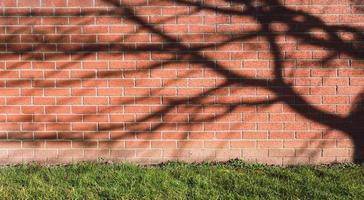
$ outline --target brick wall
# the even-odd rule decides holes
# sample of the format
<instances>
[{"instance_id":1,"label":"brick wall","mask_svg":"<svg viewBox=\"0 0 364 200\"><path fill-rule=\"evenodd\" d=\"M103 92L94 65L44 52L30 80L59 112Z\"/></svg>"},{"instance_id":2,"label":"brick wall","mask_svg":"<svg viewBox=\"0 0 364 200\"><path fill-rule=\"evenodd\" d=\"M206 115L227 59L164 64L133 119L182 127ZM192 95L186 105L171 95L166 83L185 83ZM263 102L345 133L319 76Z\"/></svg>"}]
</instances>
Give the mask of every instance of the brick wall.
<instances>
[{"instance_id":1,"label":"brick wall","mask_svg":"<svg viewBox=\"0 0 364 200\"><path fill-rule=\"evenodd\" d=\"M146 163L156 163L169 160L195 161L239 158L249 161L273 164L326 163L350 161L361 162L363 148L364 98L364 5L362 1L330 0L206 0L202 1L180 0L0 0L0 160L2 164L34 161L53 163L100 159Z\"/></svg>"}]
</instances>

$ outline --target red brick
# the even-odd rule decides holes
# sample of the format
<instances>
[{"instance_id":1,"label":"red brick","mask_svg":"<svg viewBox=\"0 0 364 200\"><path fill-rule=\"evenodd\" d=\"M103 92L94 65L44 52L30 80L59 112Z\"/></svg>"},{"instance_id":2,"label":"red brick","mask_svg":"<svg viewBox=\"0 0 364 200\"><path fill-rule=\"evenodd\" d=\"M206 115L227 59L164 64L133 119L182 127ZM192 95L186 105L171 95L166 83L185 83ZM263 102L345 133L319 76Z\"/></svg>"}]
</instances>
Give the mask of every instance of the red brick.
<instances>
[{"instance_id":1,"label":"red brick","mask_svg":"<svg viewBox=\"0 0 364 200\"><path fill-rule=\"evenodd\" d=\"M331 149L323 149L323 156L327 157L336 156L350 156L350 153L348 149L344 148L333 149L329 148Z\"/></svg>"},{"instance_id":2,"label":"red brick","mask_svg":"<svg viewBox=\"0 0 364 200\"><path fill-rule=\"evenodd\" d=\"M204 146L203 141L195 141L191 140L187 140L185 141L178 141L177 146L179 148L200 148Z\"/></svg>"},{"instance_id":3,"label":"red brick","mask_svg":"<svg viewBox=\"0 0 364 200\"><path fill-rule=\"evenodd\" d=\"M0 122L2 149L0 153L10 163L37 161L42 162L57 163L88 160L107 159L151 164L170 160L193 161L220 161L232 158L241 158L249 161L279 165L340 162L352 161L355 143L345 129L352 126L350 116L363 89L363 62L360 56L361 42L356 39L360 37L360 6L343 2L323 0L289 0L276 3L269 12L282 8L306 13L292 18L297 25L293 27L284 20L269 24L272 33L279 34L274 38L281 55L274 54L274 45L266 40L266 35L260 35L261 25L255 16L237 15L239 2L214 1L201 3L227 11L198 9L193 5L187 6L171 1L128 0L123 2L135 14L143 23L122 16L114 4L100 0L23 0L13 1L5 0L0 2L0 24L4 25L0 30L0 71ZM317 28L307 22L304 16L317 17L323 22L323 27ZM309 36L318 41L307 41L300 33L310 29ZM326 31L338 32L338 40L333 41ZM339 23L348 31L343 32L331 24Z\"/></svg>"},{"instance_id":4,"label":"red brick","mask_svg":"<svg viewBox=\"0 0 364 200\"><path fill-rule=\"evenodd\" d=\"M290 131L289 132L283 131L271 131L269 134L269 138L272 139L293 139L294 137L294 132Z\"/></svg>"},{"instance_id":5,"label":"red brick","mask_svg":"<svg viewBox=\"0 0 364 200\"><path fill-rule=\"evenodd\" d=\"M269 149L269 156L274 157L291 157L295 156L295 150L293 149Z\"/></svg>"},{"instance_id":6,"label":"red brick","mask_svg":"<svg viewBox=\"0 0 364 200\"><path fill-rule=\"evenodd\" d=\"M149 141L126 141L125 145L127 149L128 148L150 148L151 144L151 142Z\"/></svg>"},{"instance_id":7,"label":"red brick","mask_svg":"<svg viewBox=\"0 0 364 200\"><path fill-rule=\"evenodd\" d=\"M172 141L152 141L152 148L176 148L177 144L176 146L176 142Z\"/></svg>"},{"instance_id":8,"label":"red brick","mask_svg":"<svg viewBox=\"0 0 364 200\"><path fill-rule=\"evenodd\" d=\"M71 142L69 141L47 141L46 144L46 148L55 148L59 149L64 148L71 148Z\"/></svg>"},{"instance_id":9,"label":"red brick","mask_svg":"<svg viewBox=\"0 0 364 200\"><path fill-rule=\"evenodd\" d=\"M95 141L73 141L72 144L72 148L96 148L97 146L97 142Z\"/></svg>"},{"instance_id":10,"label":"red brick","mask_svg":"<svg viewBox=\"0 0 364 200\"><path fill-rule=\"evenodd\" d=\"M112 148L116 149L121 148L125 148L125 141L121 141L115 140L113 141L100 141L99 143L99 147L102 148L107 148L112 149Z\"/></svg>"},{"instance_id":11,"label":"red brick","mask_svg":"<svg viewBox=\"0 0 364 200\"><path fill-rule=\"evenodd\" d=\"M226 149L230 147L230 142L228 141L205 141L204 143L204 147L207 148L213 148L222 149Z\"/></svg>"}]
</instances>

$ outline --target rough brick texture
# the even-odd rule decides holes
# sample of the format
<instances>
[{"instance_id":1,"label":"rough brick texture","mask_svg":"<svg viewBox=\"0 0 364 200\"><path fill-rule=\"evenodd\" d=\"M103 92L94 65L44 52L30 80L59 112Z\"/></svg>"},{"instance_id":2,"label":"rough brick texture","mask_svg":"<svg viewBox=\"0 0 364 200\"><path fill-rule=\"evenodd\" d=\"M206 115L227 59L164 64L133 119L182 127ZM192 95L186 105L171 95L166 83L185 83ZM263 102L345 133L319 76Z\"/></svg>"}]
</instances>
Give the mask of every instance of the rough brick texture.
<instances>
[{"instance_id":1,"label":"rough brick texture","mask_svg":"<svg viewBox=\"0 0 364 200\"><path fill-rule=\"evenodd\" d=\"M101 159L142 163L157 163L169 160L196 161L238 158L254 162L282 165L308 163L325 163L351 161L360 162L363 157L364 86L364 3L357 0L182 0L0 0L0 164L32 161L54 163Z\"/></svg>"}]
</instances>

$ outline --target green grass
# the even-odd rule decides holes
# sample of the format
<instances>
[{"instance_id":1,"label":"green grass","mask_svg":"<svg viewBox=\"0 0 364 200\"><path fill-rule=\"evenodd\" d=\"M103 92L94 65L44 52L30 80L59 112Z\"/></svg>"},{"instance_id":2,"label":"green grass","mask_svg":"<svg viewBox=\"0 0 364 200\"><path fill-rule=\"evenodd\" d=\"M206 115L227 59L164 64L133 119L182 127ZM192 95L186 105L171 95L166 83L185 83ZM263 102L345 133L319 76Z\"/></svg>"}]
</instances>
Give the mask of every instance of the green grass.
<instances>
[{"instance_id":1,"label":"green grass","mask_svg":"<svg viewBox=\"0 0 364 200\"><path fill-rule=\"evenodd\" d=\"M214 164L195 164L169 163L157 166L146 167L126 164L115 164L85 163L62 166L23 165L0 168L0 199L364 199L364 166L349 164L326 166L306 166L282 168L255 164L247 164L241 161L235 160L226 163Z\"/></svg>"}]
</instances>

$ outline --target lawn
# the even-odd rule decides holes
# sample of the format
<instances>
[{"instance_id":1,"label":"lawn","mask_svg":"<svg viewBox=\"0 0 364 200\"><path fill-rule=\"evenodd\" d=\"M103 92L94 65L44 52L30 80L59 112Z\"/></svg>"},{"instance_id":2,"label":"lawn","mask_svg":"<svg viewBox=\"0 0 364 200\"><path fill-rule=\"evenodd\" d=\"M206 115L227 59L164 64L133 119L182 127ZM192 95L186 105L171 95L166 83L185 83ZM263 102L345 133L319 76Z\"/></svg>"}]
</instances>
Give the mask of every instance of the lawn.
<instances>
[{"instance_id":1,"label":"lawn","mask_svg":"<svg viewBox=\"0 0 364 200\"><path fill-rule=\"evenodd\" d=\"M58 166L25 165L0 167L0 199L364 199L364 166L347 164L324 166L277 167L254 164L248 164L238 160L233 160L226 163L185 164L181 163L168 163L156 166L139 166L128 164L116 164L86 163Z\"/></svg>"}]
</instances>

